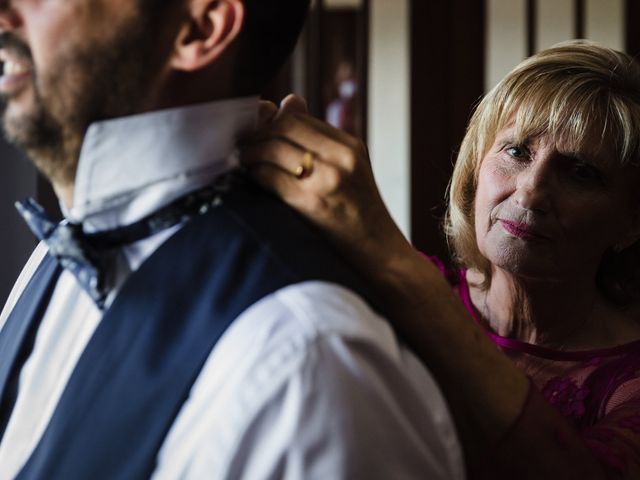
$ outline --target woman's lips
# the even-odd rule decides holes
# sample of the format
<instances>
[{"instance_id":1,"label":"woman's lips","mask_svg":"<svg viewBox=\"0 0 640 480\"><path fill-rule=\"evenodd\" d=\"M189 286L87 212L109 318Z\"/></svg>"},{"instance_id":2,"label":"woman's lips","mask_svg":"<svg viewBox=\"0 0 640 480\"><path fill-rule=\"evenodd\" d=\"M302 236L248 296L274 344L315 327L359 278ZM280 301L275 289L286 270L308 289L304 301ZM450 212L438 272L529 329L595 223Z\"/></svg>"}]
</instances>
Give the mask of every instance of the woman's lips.
<instances>
[{"instance_id":1,"label":"woman's lips","mask_svg":"<svg viewBox=\"0 0 640 480\"><path fill-rule=\"evenodd\" d=\"M506 232L515 237L522 239L545 239L548 238L544 236L535 231L528 225L523 223L513 222L506 220L501 219L499 221Z\"/></svg>"}]
</instances>

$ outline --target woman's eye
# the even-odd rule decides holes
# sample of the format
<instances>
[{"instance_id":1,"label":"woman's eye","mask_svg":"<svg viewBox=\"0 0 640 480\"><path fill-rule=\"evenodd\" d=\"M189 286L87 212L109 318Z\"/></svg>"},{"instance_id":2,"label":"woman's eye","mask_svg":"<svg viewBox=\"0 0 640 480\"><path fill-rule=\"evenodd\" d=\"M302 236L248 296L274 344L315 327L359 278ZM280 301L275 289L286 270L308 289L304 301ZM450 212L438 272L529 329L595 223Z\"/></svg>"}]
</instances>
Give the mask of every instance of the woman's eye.
<instances>
[{"instance_id":1,"label":"woman's eye","mask_svg":"<svg viewBox=\"0 0 640 480\"><path fill-rule=\"evenodd\" d=\"M582 164L574 164L571 169L573 177L582 182L602 182L602 176L598 169L590 165Z\"/></svg>"},{"instance_id":2,"label":"woman's eye","mask_svg":"<svg viewBox=\"0 0 640 480\"><path fill-rule=\"evenodd\" d=\"M510 156L514 158L519 159L525 158L527 154L526 150L522 147L518 146L511 146L506 148L506 153Z\"/></svg>"}]
</instances>

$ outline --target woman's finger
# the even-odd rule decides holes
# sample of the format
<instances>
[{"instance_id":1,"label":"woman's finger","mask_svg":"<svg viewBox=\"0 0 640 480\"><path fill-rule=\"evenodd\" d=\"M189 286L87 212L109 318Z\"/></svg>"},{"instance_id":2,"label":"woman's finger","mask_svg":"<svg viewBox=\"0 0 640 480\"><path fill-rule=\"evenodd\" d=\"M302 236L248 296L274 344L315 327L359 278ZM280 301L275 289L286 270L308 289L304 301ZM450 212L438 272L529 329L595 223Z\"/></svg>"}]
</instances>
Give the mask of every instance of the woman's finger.
<instances>
[{"instance_id":1,"label":"woman's finger","mask_svg":"<svg viewBox=\"0 0 640 480\"><path fill-rule=\"evenodd\" d=\"M339 190L340 186L348 179L348 173L336 166L310 154L296 146L281 140L273 139L242 151L241 160L251 174L253 168L257 166L269 165L273 169L279 170L295 181L291 186L304 191L309 198L319 198L328 196ZM289 195L290 191L277 189L277 193Z\"/></svg>"},{"instance_id":2,"label":"woman's finger","mask_svg":"<svg viewBox=\"0 0 640 480\"><path fill-rule=\"evenodd\" d=\"M308 114L308 106L306 100L302 97L295 94L289 94L284 98L280 104L280 115L293 114Z\"/></svg>"},{"instance_id":3,"label":"woman's finger","mask_svg":"<svg viewBox=\"0 0 640 480\"><path fill-rule=\"evenodd\" d=\"M348 146L353 147L360 143L360 139L350 134L343 130L337 128L319 119L307 114L306 115L294 114L298 116L312 128L323 134L335 139L335 140Z\"/></svg>"},{"instance_id":4,"label":"woman's finger","mask_svg":"<svg viewBox=\"0 0 640 480\"><path fill-rule=\"evenodd\" d=\"M305 150L299 146L290 142L286 139L282 138L270 137L257 142L253 142L243 147L241 151L241 163L246 166L250 167L254 164L265 163L270 163L287 172L294 176L298 170L304 159Z\"/></svg>"},{"instance_id":5,"label":"woman's finger","mask_svg":"<svg viewBox=\"0 0 640 480\"><path fill-rule=\"evenodd\" d=\"M259 144L272 139L278 139L296 146L301 150L313 153L315 157L327 162L335 164L349 171L353 171L358 163L367 157L366 147L360 141L321 122L317 123L307 115L294 114L280 117L257 133L246 145ZM285 158L276 160L291 161Z\"/></svg>"},{"instance_id":6,"label":"woman's finger","mask_svg":"<svg viewBox=\"0 0 640 480\"><path fill-rule=\"evenodd\" d=\"M250 146L243 149L241 155L241 161L245 166L250 168L254 165L267 163L281 170L299 181L303 180L307 183L305 187L319 194L331 191L340 180L340 172L330 172L337 169L337 167L325 162L319 157L283 139L273 138Z\"/></svg>"},{"instance_id":7,"label":"woman's finger","mask_svg":"<svg viewBox=\"0 0 640 480\"><path fill-rule=\"evenodd\" d=\"M278 107L274 103L269 101L262 100L259 102L258 117L258 128L262 127L270 122L275 118L278 113Z\"/></svg>"},{"instance_id":8,"label":"woman's finger","mask_svg":"<svg viewBox=\"0 0 640 480\"><path fill-rule=\"evenodd\" d=\"M278 165L267 162L258 162L251 165L248 169L249 175L260 185L266 190L272 192L286 203L302 212L307 203L304 199L307 195L306 190L300 185L300 181Z\"/></svg>"}]
</instances>

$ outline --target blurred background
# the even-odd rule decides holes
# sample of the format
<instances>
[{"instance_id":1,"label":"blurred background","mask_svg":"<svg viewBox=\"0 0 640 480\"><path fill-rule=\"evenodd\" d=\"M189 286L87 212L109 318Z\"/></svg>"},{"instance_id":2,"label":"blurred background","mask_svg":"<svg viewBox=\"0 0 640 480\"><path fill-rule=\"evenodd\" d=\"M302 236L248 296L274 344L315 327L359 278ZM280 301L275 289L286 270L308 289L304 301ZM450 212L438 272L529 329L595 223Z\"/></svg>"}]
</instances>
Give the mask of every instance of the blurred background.
<instances>
[{"instance_id":1,"label":"blurred background","mask_svg":"<svg viewBox=\"0 0 640 480\"><path fill-rule=\"evenodd\" d=\"M291 60L265 93L265 98L277 101L292 91L307 97L313 114L364 139L369 145L372 162L381 191L396 221L419 249L446 259L446 247L440 228L445 202L444 197L454 158L472 108L481 96L514 66L527 56L561 41L574 38L587 38L634 55L640 54L640 0L315 0L304 32ZM0 269L0 302L4 300L35 242L12 207L15 200L34 195L50 210L56 211L57 204L49 186L20 154L0 141L0 158L3 164L0 180L0 217L3 227L0 243L4 263Z\"/></svg>"}]
</instances>

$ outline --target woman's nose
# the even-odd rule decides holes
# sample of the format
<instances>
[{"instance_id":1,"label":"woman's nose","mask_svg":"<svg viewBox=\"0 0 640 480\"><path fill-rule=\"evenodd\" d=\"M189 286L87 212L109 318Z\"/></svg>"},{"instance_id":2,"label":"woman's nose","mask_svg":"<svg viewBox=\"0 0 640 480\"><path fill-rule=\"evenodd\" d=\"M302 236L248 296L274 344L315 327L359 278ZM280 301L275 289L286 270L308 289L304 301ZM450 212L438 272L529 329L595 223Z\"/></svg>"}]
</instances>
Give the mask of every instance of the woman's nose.
<instances>
[{"instance_id":1,"label":"woman's nose","mask_svg":"<svg viewBox=\"0 0 640 480\"><path fill-rule=\"evenodd\" d=\"M530 164L522 171L518 175L516 187L515 198L516 202L522 209L545 213L551 209L554 184L553 172L549 161L545 159L539 159Z\"/></svg>"}]
</instances>

